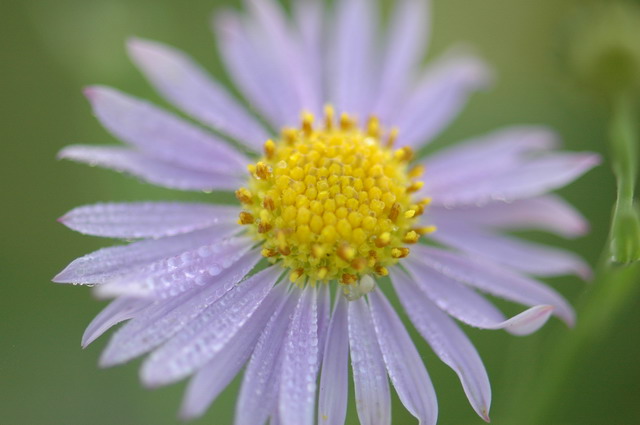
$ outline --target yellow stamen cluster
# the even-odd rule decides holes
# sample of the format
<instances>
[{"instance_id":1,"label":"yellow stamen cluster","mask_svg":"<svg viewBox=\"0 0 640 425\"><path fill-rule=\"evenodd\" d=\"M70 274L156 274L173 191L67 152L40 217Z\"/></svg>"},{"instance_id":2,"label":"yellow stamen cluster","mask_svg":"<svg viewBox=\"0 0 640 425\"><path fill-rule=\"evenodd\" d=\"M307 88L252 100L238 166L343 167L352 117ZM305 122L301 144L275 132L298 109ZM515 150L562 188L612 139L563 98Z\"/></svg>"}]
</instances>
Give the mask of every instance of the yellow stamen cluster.
<instances>
[{"instance_id":1,"label":"yellow stamen cluster","mask_svg":"<svg viewBox=\"0 0 640 425\"><path fill-rule=\"evenodd\" d=\"M422 167L407 168L413 154L410 148L392 149L398 131L391 131L385 136L377 118L369 118L365 129L359 128L351 116L343 113L336 121L332 107L327 107L322 125L316 128L312 114L303 114L301 127L283 129L280 140L269 140L264 144L265 157L248 167L251 177L247 188L241 188L236 193L244 208L238 223L247 225L255 238L262 242L262 255L274 262L280 261L290 272L291 281L303 282L303 277L311 282L337 280L346 285L356 283L362 276L373 273L384 276L388 273L387 268L410 253L405 245L416 243L420 236L435 230L432 226L415 228L416 220L430 200L413 202L410 195L422 187L422 182L414 180L423 172Z\"/></svg>"}]
</instances>

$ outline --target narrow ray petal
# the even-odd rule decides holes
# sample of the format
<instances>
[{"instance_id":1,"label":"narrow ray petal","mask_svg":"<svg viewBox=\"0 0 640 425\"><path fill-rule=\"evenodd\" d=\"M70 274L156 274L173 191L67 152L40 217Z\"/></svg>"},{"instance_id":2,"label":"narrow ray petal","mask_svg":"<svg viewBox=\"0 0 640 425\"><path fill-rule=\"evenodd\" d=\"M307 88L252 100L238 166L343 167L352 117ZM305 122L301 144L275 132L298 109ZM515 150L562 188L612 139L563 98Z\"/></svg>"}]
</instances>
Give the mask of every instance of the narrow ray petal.
<instances>
[{"instance_id":1,"label":"narrow ray petal","mask_svg":"<svg viewBox=\"0 0 640 425\"><path fill-rule=\"evenodd\" d=\"M238 333L226 344L224 348L196 373L189 383L184 396L180 412L180 417L186 420L201 417L209 406L227 386L248 360L265 325L272 316L277 315L285 295L285 285L279 285L272 289L264 300Z\"/></svg>"},{"instance_id":2,"label":"narrow ray petal","mask_svg":"<svg viewBox=\"0 0 640 425\"><path fill-rule=\"evenodd\" d=\"M136 64L158 91L168 100L177 105L189 114L215 129L232 137L259 153L262 149L262 145L269 136L256 119L249 115L239 103L219 84L215 81L196 63L184 53L172 47L157 42L135 38L127 43L129 54Z\"/></svg>"},{"instance_id":3,"label":"narrow ray petal","mask_svg":"<svg viewBox=\"0 0 640 425\"><path fill-rule=\"evenodd\" d=\"M522 335L536 331L547 321L553 311L553 306L545 305L535 306L507 320L502 313L481 295L477 293L472 289L456 281L425 266L418 260L410 258L405 264L416 283L430 300L439 307L455 318L471 326L487 329L504 329L513 334Z\"/></svg>"},{"instance_id":4,"label":"narrow ray petal","mask_svg":"<svg viewBox=\"0 0 640 425\"><path fill-rule=\"evenodd\" d=\"M549 154L533 158L495 172L491 172L482 178L477 178L445 191L434 191L430 194L441 204L446 206L482 204L492 201L512 201L541 195L564 186L568 184L599 164L601 157L592 153L571 153L563 152Z\"/></svg>"},{"instance_id":5,"label":"narrow ray petal","mask_svg":"<svg viewBox=\"0 0 640 425\"><path fill-rule=\"evenodd\" d=\"M429 209L429 218L434 224L442 219L498 229L515 230L542 230L552 232L567 238L572 238L583 235L588 231L588 224L585 218L574 208L560 197L553 195L544 195L534 198L519 200L510 203L500 202L492 202L481 207L470 206L455 208L447 208L434 206Z\"/></svg>"},{"instance_id":6,"label":"narrow ray petal","mask_svg":"<svg viewBox=\"0 0 640 425\"><path fill-rule=\"evenodd\" d=\"M104 283L115 278L129 273L138 268L162 259L175 256L192 249L221 240L237 232L237 226L219 225L189 233L157 239L151 239L134 242L127 245L110 247L101 249L74 260L66 268L53 278L53 282L64 283L70 283L93 284Z\"/></svg>"},{"instance_id":7,"label":"narrow ray petal","mask_svg":"<svg viewBox=\"0 0 640 425\"><path fill-rule=\"evenodd\" d=\"M323 283L318 289L319 292L318 297L318 338L320 350L319 354L322 356L323 353L322 349L325 345L325 340L328 330L331 314L331 296L330 283ZM322 357L320 358L320 363L322 363Z\"/></svg>"},{"instance_id":8,"label":"narrow ray petal","mask_svg":"<svg viewBox=\"0 0 640 425\"><path fill-rule=\"evenodd\" d=\"M118 323L132 318L151 303L149 300L144 300L122 297L113 301L93 319L86 329L82 337L82 347L85 348L105 332Z\"/></svg>"},{"instance_id":9,"label":"narrow ray petal","mask_svg":"<svg viewBox=\"0 0 640 425\"><path fill-rule=\"evenodd\" d=\"M414 258L423 264L448 277L486 292L503 298L529 306L550 305L554 307L554 314L571 326L575 320L575 315L573 310L563 297L551 288L537 281L503 267L474 259L459 254L421 245L413 248Z\"/></svg>"},{"instance_id":10,"label":"narrow ray petal","mask_svg":"<svg viewBox=\"0 0 640 425\"><path fill-rule=\"evenodd\" d=\"M316 382L319 365L318 331L317 290L308 284L299 301L291 321L284 344L282 371L281 372L278 404L280 421L284 425L312 425L314 420L316 391Z\"/></svg>"},{"instance_id":11,"label":"narrow ray petal","mask_svg":"<svg viewBox=\"0 0 640 425\"><path fill-rule=\"evenodd\" d=\"M162 259L96 288L96 295L103 297L126 296L159 299L174 297L189 290L206 285L227 270L234 268L236 264L250 249L254 241L245 237L225 239L190 250L173 257Z\"/></svg>"},{"instance_id":12,"label":"narrow ray petal","mask_svg":"<svg viewBox=\"0 0 640 425\"><path fill-rule=\"evenodd\" d=\"M402 322L380 290L377 289L368 294L372 317L379 345L391 380L401 401L410 413L418 419L421 425L436 425L438 408L435 392L429 376L421 358Z\"/></svg>"},{"instance_id":13,"label":"narrow ray petal","mask_svg":"<svg viewBox=\"0 0 640 425\"><path fill-rule=\"evenodd\" d=\"M440 195L456 190L464 189L470 182L491 177L520 164L529 155L539 152L546 151L558 144L557 135L547 128L534 126L511 126L459 143L452 147L443 150L429 157L424 164L431 178L426 181L422 192L431 196L435 196L434 203L439 203Z\"/></svg>"},{"instance_id":14,"label":"narrow ray petal","mask_svg":"<svg viewBox=\"0 0 640 425\"><path fill-rule=\"evenodd\" d=\"M344 296L337 295L335 308L331 318L324 350L319 390L318 425L344 425L346 417L348 396L348 345L347 302Z\"/></svg>"},{"instance_id":15,"label":"narrow ray petal","mask_svg":"<svg viewBox=\"0 0 640 425\"><path fill-rule=\"evenodd\" d=\"M343 0L335 4L335 26L332 33L331 48L331 65L327 72L330 92L329 100L339 111L354 114L360 119L365 119L372 109L371 98L377 78L373 57L376 44L375 29L377 25L377 19L376 8L366 0Z\"/></svg>"},{"instance_id":16,"label":"narrow ray petal","mask_svg":"<svg viewBox=\"0 0 640 425\"><path fill-rule=\"evenodd\" d=\"M249 279L240 283L225 294L216 302L206 308L185 327L163 345L154 351L145 361L140 371L141 379L146 386L155 387L168 384L186 377L205 364L215 355L221 351L231 339L243 326L263 301L275 283L280 270L270 267L259 278Z\"/></svg>"},{"instance_id":17,"label":"narrow ray petal","mask_svg":"<svg viewBox=\"0 0 640 425\"><path fill-rule=\"evenodd\" d=\"M116 332L103 352L99 362L102 367L107 367L126 362L153 349L177 333L234 287L256 264L260 258L259 252L252 252L243 258L232 268L221 274L206 286L164 301L157 301L135 317ZM258 273L245 281L251 286L258 280L271 278L274 269Z\"/></svg>"},{"instance_id":18,"label":"narrow ray petal","mask_svg":"<svg viewBox=\"0 0 640 425\"><path fill-rule=\"evenodd\" d=\"M270 413L277 410L277 405L280 373L282 365L283 347L289 323L299 299L300 291L294 291L287 299L279 312L271 317L265 327L264 331L260 336L245 373L236 408L235 425L263 425Z\"/></svg>"},{"instance_id":19,"label":"narrow ray petal","mask_svg":"<svg viewBox=\"0 0 640 425\"><path fill-rule=\"evenodd\" d=\"M361 425L391 425L391 407L390 392L384 360L377 341L374 327L369 308L363 297L349 303L348 318L349 342L356 398L356 404L358 415Z\"/></svg>"},{"instance_id":20,"label":"narrow ray petal","mask_svg":"<svg viewBox=\"0 0 640 425\"><path fill-rule=\"evenodd\" d=\"M485 231L463 222L446 219L434 222L438 227L438 231L431 236L437 241L473 255L486 258L498 263L526 273L541 276L553 276L571 273L586 279L590 278L591 272L589 265L579 257L571 252L534 243L525 241L515 237L504 236L490 231Z\"/></svg>"},{"instance_id":21,"label":"narrow ray petal","mask_svg":"<svg viewBox=\"0 0 640 425\"><path fill-rule=\"evenodd\" d=\"M491 400L491 390L489 380L483 364L475 348L466 336L446 314L439 310L413 282L408 275L394 268L391 272L391 279L396 292L415 327L426 340L440 359L454 370L459 377L466 395L474 409L485 421L489 422L488 416Z\"/></svg>"},{"instance_id":22,"label":"narrow ray petal","mask_svg":"<svg viewBox=\"0 0 640 425\"><path fill-rule=\"evenodd\" d=\"M489 71L480 60L472 56L450 53L430 66L410 96L396 112L390 122L401 130L397 141L398 145L417 147L429 142L455 118L457 114L465 105L470 94L477 89L487 85L491 79Z\"/></svg>"},{"instance_id":23,"label":"narrow ray petal","mask_svg":"<svg viewBox=\"0 0 640 425\"><path fill-rule=\"evenodd\" d=\"M413 81L414 73L418 68L419 63L425 52L429 37L430 23L427 15L428 1L418 0L402 0L396 3L394 12L390 22L390 28L382 60L382 68L378 92L373 110L375 114L379 116L386 122L389 118L391 113L399 107L399 102L404 101L404 97L409 86Z\"/></svg>"},{"instance_id":24,"label":"narrow ray petal","mask_svg":"<svg viewBox=\"0 0 640 425\"><path fill-rule=\"evenodd\" d=\"M86 89L85 93L91 103L95 114L105 128L120 139L162 160L179 164L186 167L208 172L217 172L236 173L243 170L249 160L223 141L195 126L149 103L107 87L94 86Z\"/></svg>"},{"instance_id":25,"label":"narrow ray petal","mask_svg":"<svg viewBox=\"0 0 640 425\"><path fill-rule=\"evenodd\" d=\"M292 12L294 16L294 22L298 30L301 43L300 62L307 76L308 102L304 105L312 113L318 115L322 113L322 108L324 100L324 83L323 79L325 62L324 58L325 38L323 37L324 23L324 11L322 2L315 0L299 0L292 4Z\"/></svg>"},{"instance_id":26,"label":"narrow ray petal","mask_svg":"<svg viewBox=\"0 0 640 425\"><path fill-rule=\"evenodd\" d=\"M236 207L230 206L219 206L201 203L157 202L132 202L130 203L102 203L78 207L72 210L58 220L66 226L81 233L97 236L119 238L155 238L191 232L220 224L232 225L237 221L237 217L240 210Z\"/></svg>"},{"instance_id":27,"label":"narrow ray petal","mask_svg":"<svg viewBox=\"0 0 640 425\"><path fill-rule=\"evenodd\" d=\"M297 122L299 110L292 116L292 105L295 105L295 95L287 80L287 75L279 74L277 68L269 56L271 52L262 44L256 28L252 27L233 12L228 11L216 15L214 25L219 49L230 75L244 94L250 104L256 107L263 116L267 118L274 127L278 129Z\"/></svg>"},{"instance_id":28,"label":"narrow ray petal","mask_svg":"<svg viewBox=\"0 0 640 425\"><path fill-rule=\"evenodd\" d=\"M173 189L200 191L225 190L235 190L244 183L240 177L220 173L200 171L151 157L144 153L127 148L80 145L73 145L65 148L59 153L58 157L88 164L92 166L98 166L129 174L142 180L156 185Z\"/></svg>"}]
</instances>

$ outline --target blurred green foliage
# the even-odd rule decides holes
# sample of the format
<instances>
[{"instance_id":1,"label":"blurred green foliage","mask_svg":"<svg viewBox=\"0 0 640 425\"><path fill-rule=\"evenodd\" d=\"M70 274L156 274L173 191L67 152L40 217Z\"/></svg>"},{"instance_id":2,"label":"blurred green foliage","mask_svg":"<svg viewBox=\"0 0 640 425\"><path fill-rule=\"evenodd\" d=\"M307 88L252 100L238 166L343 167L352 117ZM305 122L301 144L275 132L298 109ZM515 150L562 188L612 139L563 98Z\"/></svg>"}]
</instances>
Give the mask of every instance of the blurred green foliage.
<instances>
[{"instance_id":1,"label":"blurred green foliage","mask_svg":"<svg viewBox=\"0 0 640 425\"><path fill-rule=\"evenodd\" d=\"M107 84L162 103L126 58L123 43L131 35L160 40L184 49L226 82L208 26L212 10L233 2L210 0L4 0L0 5L2 92L0 99L2 143L2 236L0 302L0 424L174 424L184 384L153 391L142 389L137 380L137 363L102 371L95 365L105 337L83 352L79 340L85 326L104 304L92 299L89 289L50 283L51 277L74 258L114 242L81 236L64 228L54 220L74 206L108 200L185 199L211 199L216 196L173 192L145 185L115 173L55 160L56 152L69 143L115 143L93 118L80 90L89 83ZM569 16L584 5L583 0L486 0L478 3L465 0L434 0L433 42L429 53L432 57L453 43L469 41L495 68L499 79L490 91L476 95L455 124L437 139L434 148L514 122L544 124L556 128L570 150L591 150L606 153L608 114L606 103L581 91L559 64L561 34ZM571 369L563 372L562 387L546 425L575 424L640 424L640 368L639 307L637 290L622 309L612 316L606 332L588 340L585 349L570 359ZM515 338L501 332L467 330L486 364L494 389L492 416L494 424L522 425L521 416L530 407L530 389L545 384L539 380L555 341L575 336L555 319L533 337ZM616 188L609 166L600 167L561 192L591 221L592 231L586 238L568 241L534 233L530 237L572 249L595 264L606 240ZM441 424L482 424L468 405L456 376L431 353L425 342L416 339L438 392ZM237 390L237 381L221 396L205 416L193 424L231 424ZM553 279L551 283L577 305L586 287L574 277ZM394 399L394 424L416 423ZM350 409L349 423L355 423L355 409Z\"/></svg>"}]
</instances>

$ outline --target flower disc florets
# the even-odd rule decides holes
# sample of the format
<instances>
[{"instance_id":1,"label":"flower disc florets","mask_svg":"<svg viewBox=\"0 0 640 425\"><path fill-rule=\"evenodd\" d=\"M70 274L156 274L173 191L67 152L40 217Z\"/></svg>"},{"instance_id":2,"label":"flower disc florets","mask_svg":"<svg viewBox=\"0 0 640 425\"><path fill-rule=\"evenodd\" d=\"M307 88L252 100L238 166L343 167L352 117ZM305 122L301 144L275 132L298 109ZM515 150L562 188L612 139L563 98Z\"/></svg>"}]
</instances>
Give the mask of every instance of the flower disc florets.
<instances>
[{"instance_id":1,"label":"flower disc florets","mask_svg":"<svg viewBox=\"0 0 640 425\"><path fill-rule=\"evenodd\" d=\"M387 275L387 267L409 254L408 244L416 243L421 235L433 230L429 227L414 228L417 217L423 212L428 200L413 203L411 194L422 186L422 182L414 180L423 172L420 167L407 171L412 155L410 148L392 149L396 131L384 134L376 118L369 118L365 129L359 128L353 118L344 113L336 123L332 107L327 107L323 124L314 127L314 117L310 114L303 114L301 129L288 128L282 131L281 139L277 141L270 140L265 143L265 156L255 164L248 166L251 177L247 188L240 188L235 194L244 205L239 221L248 226L255 238L263 243L262 254L273 262L279 261L290 271L291 281L297 281L307 277L310 282L337 280L344 284L353 284L366 274Z\"/></svg>"}]
</instances>

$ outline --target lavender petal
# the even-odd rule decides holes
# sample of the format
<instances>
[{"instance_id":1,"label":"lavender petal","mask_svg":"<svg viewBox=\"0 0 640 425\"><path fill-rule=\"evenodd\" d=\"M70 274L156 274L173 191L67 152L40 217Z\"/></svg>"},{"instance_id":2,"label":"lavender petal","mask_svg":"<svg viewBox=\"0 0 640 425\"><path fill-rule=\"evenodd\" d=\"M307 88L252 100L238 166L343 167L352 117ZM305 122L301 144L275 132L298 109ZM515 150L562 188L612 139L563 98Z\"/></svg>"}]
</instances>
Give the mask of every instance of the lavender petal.
<instances>
[{"instance_id":1,"label":"lavender petal","mask_svg":"<svg viewBox=\"0 0 640 425\"><path fill-rule=\"evenodd\" d=\"M283 360L280 381L278 409L280 421L283 425L312 425L314 420L316 391L317 387L316 380L319 367L317 289L307 284L299 301L291 320L283 348Z\"/></svg>"},{"instance_id":2,"label":"lavender petal","mask_svg":"<svg viewBox=\"0 0 640 425\"><path fill-rule=\"evenodd\" d=\"M239 208L230 206L219 206L201 203L159 202L132 202L130 203L102 203L78 207L72 210L58 220L67 226L80 233L97 236L117 238L155 238L191 232L219 224L234 225L237 219Z\"/></svg>"},{"instance_id":3,"label":"lavender petal","mask_svg":"<svg viewBox=\"0 0 640 425\"><path fill-rule=\"evenodd\" d=\"M489 422L488 416L491 400L491 390L489 380L483 364L475 348L465 335L447 315L438 309L406 274L393 268L391 272L391 279L395 290L399 297L402 304L415 327L426 340L441 360L455 371L461 381L465 393L473 408L485 421Z\"/></svg>"},{"instance_id":4,"label":"lavender petal","mask_svg":"<svg viewBox=\"0 0 640 425\"><path fill-rule=\"evenodd\" d=\"M153 86L170 102L177 105L187 113L213 128L234 138L256 152L261 152L263 142L270 137L262 126L218 83L211 78L200 66L184 53L172 47L157 42L135 38L127 43L129 55Z\"/></svg>"},{"instance_id":5,"label":"lavender petal","mask_svg":"<svg viewBox=\"0 0 640 425\"><path fill-rule=\"evenodd\" d=\"M86 163L92 166L98 166L129 174L142 180L160 186L173 189L199 191L226 190L234 190L241 186L245 183L242 178L221 173L207 172L185 167L155 158L141 152L126 148L116 147L106 147L79 145L73 145L65 148L57 155L61 158Z\"/></svg>"},{"instance_id":6,"label":"lavender petal","mask_svg":"<svg viewBox=\"0 0 640 425\"><path fill-rule=\"evenodd\" d=\"M245 256L232 268L221 274L205 286L169 299L156 301L116 332L111 339L100 359L101 367L107 367L126 362L149 351L158 346L173 336L194 320L206 309L217 301L228 292L257 264L261 257L259 253L254 251ZM260 279L267 279L275 270L271 269L259 273L246 280L250 286Z\"/></svg>"},{"instance_id":7,"label":"lavender petal","mask_svg":"<svg viewBox=\"0 0 640 425\"><path fill-rule=\"evenodd\" d=\"M344 425L346 417L348 396L348 342L347 302L344 296L337 295L335 308L329 325L327 337L325 344L319 390L318 425Z\"/></svg>"},{"instance_id":8,"label":"lavender petal","mask_svg":"<svg viewBox=\"0 0 640 425\"><path fill-rule=\"evenodd\" d=\"M237 231L236 226L230 227L223 225L219 225L189 233L152 240L144 240L131 243L127 245L104 248L79 258L70 263L64 270L54 277L53 282L64 283L97 284L104 283L161 259L172 257L194 248L217 241L229 236Z\"/></svg>"},{"instance_id":9,"label":"lavender petal","mask_svg":"<svg viewBox=\"0 0 640 425\"><path fill-rule=\"evenodd\" d=\"M150 304L150 301L131 298L122 297L113 301L93 319L86 329L82 337L82 347L85 348L105 332L115 325L123 321L133 318L142 310Z\"/></svg>"},{"instance_id":10,"label":"lavender petal","mask_svg":"<svg viewBox=\"0 0 640 425\"><path fill-rule=\"evenodd\" d=\"M348 325L351 360L356 398L356 404L359 420L362 425L391 425L391 408L390 393L384 361L377 340L371 314L364 298L349 302L348 315Z\"/></svg>"},{"instance_id":11,"label":"lavender petal","mask_svg":"<svg viewBox=\"0 0 640 425\"><path fill-rule=\"evenodd\" d=\"M436 425L438 406L435 392L429 376L421 358L402 322L380 290L377 289L368 294L369 303L379 346L391 380L401 401L410 413L417 418L422 425Z\"/></svg>"}]
</instances>

